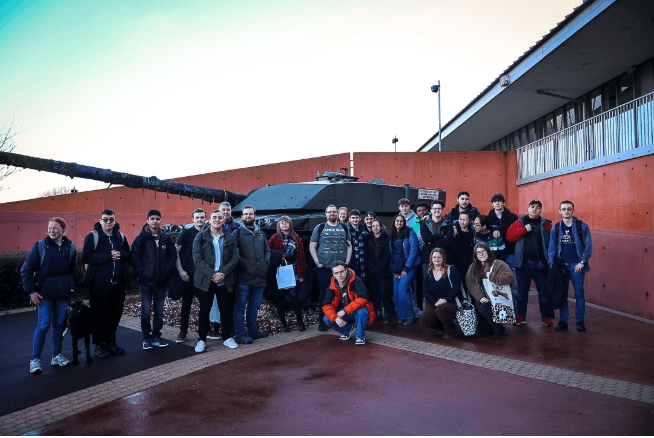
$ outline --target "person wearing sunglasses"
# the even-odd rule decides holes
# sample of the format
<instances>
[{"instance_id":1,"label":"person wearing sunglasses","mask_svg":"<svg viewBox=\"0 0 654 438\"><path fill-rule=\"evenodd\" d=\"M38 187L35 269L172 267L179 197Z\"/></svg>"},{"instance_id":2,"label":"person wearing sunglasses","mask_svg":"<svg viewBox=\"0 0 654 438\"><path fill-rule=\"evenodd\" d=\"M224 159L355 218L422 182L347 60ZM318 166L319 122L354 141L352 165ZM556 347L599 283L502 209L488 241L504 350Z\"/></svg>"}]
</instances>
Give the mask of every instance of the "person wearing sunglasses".
<instances>
[{"instance_id":1,"label":"person wearing sunglasses","mask_svg":"<svg viewBox=\"0 0 654 438\"><path fill-rule=\"evenodd\" d=\"M121 355L126 351L116 343L116 333L123 311L125 296L125 286L129 280L127 264L130 259L130 247L116 220L116 213L110 209L104 209L101 214L99 220L94 226L94 230L85 237L83 248L83 261L86 267L84 282L89 291L89 301L92 317L92 326L93 342L96 346L94 352L95 356L99 358L106 358L112 355Z\"/></svg>"}]
</instances>

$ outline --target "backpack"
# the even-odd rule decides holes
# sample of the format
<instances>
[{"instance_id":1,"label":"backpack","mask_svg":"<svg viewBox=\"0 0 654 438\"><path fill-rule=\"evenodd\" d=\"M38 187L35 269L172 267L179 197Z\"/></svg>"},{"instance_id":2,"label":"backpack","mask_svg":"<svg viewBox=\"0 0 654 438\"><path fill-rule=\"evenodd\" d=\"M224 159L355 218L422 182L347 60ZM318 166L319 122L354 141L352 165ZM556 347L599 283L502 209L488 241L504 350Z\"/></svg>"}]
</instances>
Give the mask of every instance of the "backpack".
<instances>
[{"instance_id":1,"label":"backpack","mask_svg":"<svg viewBox=\"0 0 654 438\"><path fill-rule=\"evenodd\" d=\"M576 226L577 233L581 241L582 243L583 241L583 234L582 227L583 221L577 219ZM555 230L556 242L557 248L558 248L560 237L561 220L555 224Z\"/></svg>"},{"instance_id":2,"label":"backpack","mask_svg":"<svg viewBox=\"0 0 654 438\"><path fill-rule=\"evenodd\" d=\"M320 223L318 227L318 239L320 239L320 235L321 235L325 227L325 224L327 223ZM344 224L339 221L338 223L343 229L347 238L347 235L348 237L349 231Z\"/></svg>"},{"instance_id":3,"label":"backpack","mask_svg":"<svg viewBox=\"0 0 654 438\"><path fill-rule=\"evenodd\" d=\"M45 239L43 239L38 242L38 248L40 260L39 267L40 268L43 263L46 248L45 245ZM71 241L70 257L72 258L77 255L76 254L76 248L73 242Z\"/></svg>"}]
</instances>

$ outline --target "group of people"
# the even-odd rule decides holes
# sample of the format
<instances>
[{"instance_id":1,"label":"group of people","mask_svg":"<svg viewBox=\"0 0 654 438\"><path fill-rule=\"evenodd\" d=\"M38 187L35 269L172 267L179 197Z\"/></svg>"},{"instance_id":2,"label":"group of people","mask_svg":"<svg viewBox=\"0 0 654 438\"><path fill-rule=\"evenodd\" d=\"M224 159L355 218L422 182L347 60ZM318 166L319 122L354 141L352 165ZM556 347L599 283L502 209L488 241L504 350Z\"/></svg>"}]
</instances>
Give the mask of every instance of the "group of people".
<instances>
[{"instance_id":1,"label":"group of people","mask_svg":"<svg viewBox=\"0 0 654 438\"><path fill-rule=\"evenodd\" d=\"M468 192L459 192L456 205L445 217L443 201L417 202L414 213L408 199L398 200L398 211L388 231L374 213L330 205L325 210L326 222L314 227L308 250L315 264L320 314L318 330L323 331L329 326L341 334L341 341L355 336L355 345L365 345L365 328L374 321L410 325L419 320L422 325L438 329L445 340L457 336L455 317L463 289L467 291L479 315L480 331L500 337L505 328L494 321L488 293L484 287L484 278L498 285L511 285L517 325L525 324L529 289L533 279L538 291L542 324L553 327L554 305L545 290L546 270L556 265L565 271L574 288L577 330L584 331L584 278L593 247L588 225L574 217L574 203L563 200L558 208L563 220L552 230L552 222L539 216L543 206L537 199L529 203L527 216L520 218L506 208L503 194L492 195L489 215L481 215L471 204ZM83 246L84 282L88 287L95 357L104 358L126 352L116 342L116 332L122 315L128 276L127 263L131 263L137 276L141 301L141 326L144 350L169 346L162 336L164 303L171 276L178 275L183 284L180 332L175 342L182 343L187 339L191 305L195 296L199 302L198 341L194 350L199 353L205 351L207 339L221 339L228 349L266 337L270 334L257 328L257 317L271 266L292 265L297 287L275 288L275 300L282 331L290 331L285 317L289 301L297 321L298 331L305 331L299 289L306 276L307 266L304 245L288 216L279 217L276 232L269 240L256 223L256 208L243 206L240 224L233 220L230 203L224 202L207 216L200 207L192 212L193 224L183 230L176 242L161 228L161 213L155 209L148 212L147 221L130 246L111 209L104 209L92 232L85 237ZM34 335L30 372L41 372L40 357L47 332L52 324L52 365L67 366L70 362L61 354L62 334L67 305L74 288L76 247L65 234L66 222L57 216L48 222L48 235L33 246L21 270L25 290L38 308L38 324ZM560 319L555 330L567 330L568 304L560 305Z\"/></svg>"}]
</instances>

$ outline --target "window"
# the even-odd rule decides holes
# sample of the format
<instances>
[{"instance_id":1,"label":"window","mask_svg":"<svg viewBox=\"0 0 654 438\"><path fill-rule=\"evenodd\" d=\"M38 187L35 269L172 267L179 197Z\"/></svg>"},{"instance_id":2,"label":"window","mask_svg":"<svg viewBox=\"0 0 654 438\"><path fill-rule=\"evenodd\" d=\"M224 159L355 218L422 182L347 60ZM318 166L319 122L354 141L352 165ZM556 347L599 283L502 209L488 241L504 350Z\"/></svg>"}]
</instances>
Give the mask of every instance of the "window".
<instances>
[{"instance_id":1,"label":"window","mask_svg":"<svg viewBox=\"0 0 654 438\"><path fill-rule=\"evenodd\" d=\"M535 130L535 125L533 122L527 125L527 141L530 143L536 141Z\"/></svg>"},{"instance_id":2,"label":"window","mask_svg":"<svg viewBox=\"0 0 654 438\"><path fill-rule=\"evenodd\" d=\"M554 116L554 113L550 113L545 116L543 120L544 120L544 127L545 129L544 136L548 136L552 134L556 131Z\"/></svg>"},{"instance_id":3,"label":"window","mask_svg":"<svg viewBox=\"0 0 654 438\"><path fill-rule=\"evenodd\" d=\"M603 98L602 102L602 106L606 112L607 111L616 107L617 103L617 98L616 93L617 89L616 87L617 83L614 79L603 86L602 96Z\"/></svg>"},{"instance_id":4,"label":"window","mask_svg":"<svg viewBox=\"0 0 654 438\"><path fill-rule=\"evenodd\" d=\"M520 130L520 145L521 147L526 145L528 144L527 137L527 131L526 127L522 127Z\"/></svg>"},{"instance_id":5,"label":"window","mask_svg":"<svg viewBox=\"0 0 654 438\"><path fill-rule=\"evenodd\" d=\"M634 100L634 79L633 75L628 74L624 74L618 78L618 105L624 104Z\"/></svg>"},{"instance_id":6,"label":"window","mask_svg":"<svg viewBox=\"0 0 654 438\"><path fill-rule=\"evenodd\" d=\"M588 118L593 117L599 115L602 111L602 98L601 87L591 91L588 95Z\"/></svg>"},{"instance_id":7,"label":"window","mask_svg":"<svg viewBox=\"0 0 654 438\"><path fill-rule=\"evenodd\" d=\"M575 110L574 103L570 103L570 104L565 105L564 110L565 108L566 120L566 128L571 126L577 123L575 116Z\"/></svg>"},{"instance_id":8,"label":"window","mask_svg":"<svg viewBox=\"0 0 654 438\"><path fill-rule=\"evenodd\" d=\"M555 123L556 123L555 127L556 131L560 131L564 129L565 129L564 116L564 109L563 107L556 109L554 114L555 116Z\"/></svg>"},{"instance_id":9,"label":"window","mask_svg":"<svg viewBox=\"0 0 654 438\"><path fill-rule=\"evenodd\" d=\"M635 95L637 98L650 93L654 91L654 61L651 60L641 65L636 71L635 84Z\"/></svg>"}]
</instances>

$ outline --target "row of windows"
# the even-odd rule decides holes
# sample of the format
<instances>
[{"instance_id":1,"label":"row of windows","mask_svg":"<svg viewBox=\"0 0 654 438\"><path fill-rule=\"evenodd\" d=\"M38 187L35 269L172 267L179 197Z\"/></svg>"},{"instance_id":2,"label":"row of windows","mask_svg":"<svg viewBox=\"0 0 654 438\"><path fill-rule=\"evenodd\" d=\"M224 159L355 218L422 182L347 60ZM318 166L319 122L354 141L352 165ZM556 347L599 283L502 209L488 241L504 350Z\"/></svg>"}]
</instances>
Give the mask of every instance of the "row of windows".
<instances>
[{"instance_id":1,"label":"row of windows","mask_svg":"<svg viewBox=\"0 0 654 438\"><path fill-rule=\"evenodd\" d=\"M569 103L542 117L482 149L490 151L501 151L514 150L588 119L654 91L654 58L640 65L635 69L623 74Z\"/></svg>"}]
</instances>

